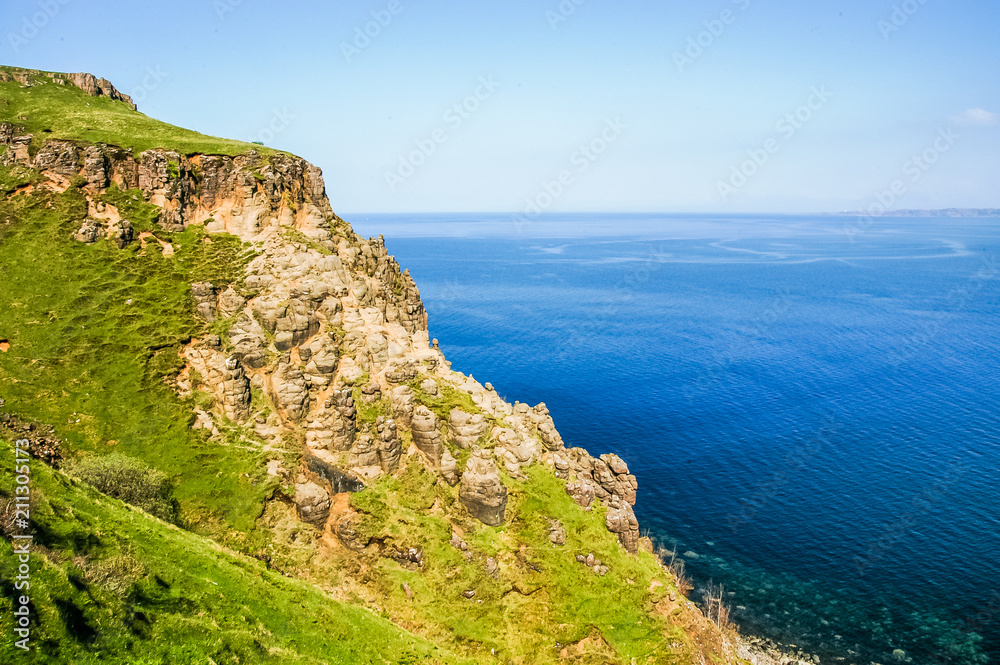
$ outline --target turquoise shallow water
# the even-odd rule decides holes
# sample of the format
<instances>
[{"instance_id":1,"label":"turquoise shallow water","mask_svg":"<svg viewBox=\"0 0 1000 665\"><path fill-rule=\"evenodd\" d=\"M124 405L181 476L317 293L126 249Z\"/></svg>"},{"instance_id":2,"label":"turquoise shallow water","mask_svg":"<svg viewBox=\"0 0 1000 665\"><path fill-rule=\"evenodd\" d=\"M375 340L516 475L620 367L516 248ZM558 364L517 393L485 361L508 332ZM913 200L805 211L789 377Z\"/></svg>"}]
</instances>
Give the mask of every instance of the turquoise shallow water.
<instances>
[{"instance_id":1,"label":"turquoise shallow water","mask_svg":"<svg viewBox=\"0 0 1000 665\"><path fill-rule=\"evenodd\" d=\"M623 455L639 480L638 517L658 540L687 554L687 567L700 585L711 579L725 584L737 619L743 627L850 663L891 662L897 648L915 663L1000 663L1000 349L1000 219L881 219L868 227L855 218L778 216L727 217L631 215L556 216L521 225L506 215L348 216L361 234L384 234L389 249L414 276L430 312L430 329L456 369L491 382L511 400L547 403L567 444Z\"/></svg>"}]
</instances>

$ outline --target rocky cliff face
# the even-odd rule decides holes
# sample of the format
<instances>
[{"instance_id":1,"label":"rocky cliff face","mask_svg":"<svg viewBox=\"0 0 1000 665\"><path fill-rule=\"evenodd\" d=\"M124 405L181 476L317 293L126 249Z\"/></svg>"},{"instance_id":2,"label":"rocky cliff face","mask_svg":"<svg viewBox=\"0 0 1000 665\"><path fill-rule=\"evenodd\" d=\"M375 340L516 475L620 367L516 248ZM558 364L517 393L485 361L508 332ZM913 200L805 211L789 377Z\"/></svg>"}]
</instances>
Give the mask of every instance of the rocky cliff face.
<instances>
[{"instance_id":1,"label":"rocky cliff face","mask_svg":"<svg viewBox=\"0 0 1000 665\"><path fill-rule=\"evenodd\" d=\"M427 315L414 281L387 252L382 238L363 239L331 211L320 169L287 154L189 155L158 149L137 153L109 145L87 145L65 140L36 141L11 124L0 124L0 165L18 164L40 170L46 179L37 186L59 190L79 185L89 201L89 211L74 238L90 243L105 235L123 247L137 239L131 224L115 206L98 200L109 187L139 191L144 199L159 208L158 226L175 232L197 224L211 232L237 235L257 252L239 288L205 283L192 284L192 309L204 322L225 323L226 336L204 335L182 351L187 365L176 388L183 393L194 388L186 378L196 372L216 400L210 414L203 411L197 425L213 430L220 419L253 427L259 436L279 448L301 440L303 461L297 469L271 465L269 472L293 480L300 520L337 534L334 521L345 517L330 508L336 496L399 468L401 458L418 457L441 481L460 485L461 504L470 515L491 526L503 523L507 495L501 472L519 478L523 466L541 462L567 483L567 490L586 511L597 498L610 507L606 524L630 553L639 547L639 530L632 508L636 498L636 479L616 454L594 458L578 447L567 451L544 405L508 404L491 387L455 371L428 337ZM83 74L64 78L93 94L124 98L108 83ZM462 464L455 458L470 448L474 453Z\"/></svg>"}]
</instances>

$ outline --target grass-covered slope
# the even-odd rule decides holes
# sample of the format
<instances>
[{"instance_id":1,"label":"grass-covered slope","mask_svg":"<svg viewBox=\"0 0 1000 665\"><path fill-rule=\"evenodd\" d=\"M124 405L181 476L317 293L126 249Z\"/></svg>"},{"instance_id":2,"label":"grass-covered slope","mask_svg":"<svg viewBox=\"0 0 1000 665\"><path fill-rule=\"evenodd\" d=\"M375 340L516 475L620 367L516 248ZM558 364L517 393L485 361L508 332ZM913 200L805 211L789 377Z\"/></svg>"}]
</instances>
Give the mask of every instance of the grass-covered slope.
<instances>
[{"instance_id":1,"label":"grass-covered slope","mask_svg":"<svg viewBox=\"0 0 1000 665\"><path fill-rule=\"evenodd\" d=\"M0 82L0 122L11 122L22 126L39 141L51 138L69 139L92 143L105 143L133 149L136 154L151 148L169 148L184 154L216 154L235 155L255 149L262 154L274 152L266 148L239 141L212 137L155 120L131 109L128 104L105 97L92 97L74 85L59 85L52 83L46 72L40 72L31 76L33 85L26 87L17 81ZM0 71L13 71L11 67L0 67Z\"/></svg>"},{"instance_id":2,"label":"grass-covered slope","mask_svg":"<svg viewBox=\"0 0 1000 665\"><path fill-rule=\"evenodd\" d=\"M470 649L470 653L495 652L502 662L523 663L596 662L603 663L686 663L718 646L716 635L705 633L697 611L679 593L652 553L627 554L604 527L604 508L583 512L565 492L563 483L541 466L529 467L525 480L505 479L510 495L505 525L490 528L472 520L459 523L468 550L464 552L451 544L453 526L445 517L457 500L457 489L437 482L418 464L411 463L397 478L386 478L350 499L353 506L364 513L355 529L394 549L422 548L424 564L417 569L385 557L362 558L354 574L368 580L384 599L380 602L390 615L423 634ZM610 571L603 577L575 557L593 553ZM559 521L567 533L565 545L556 545L548 538L553 519ZM575 655L582 641L588 658ZM496 561L497 572L491 573L490 558Z\"/></svg>"},{"instance_id":3,"label":"grass-covered slope","mask_svg":"<svg viewBox=\"0 0 1000 665\"><path fill-rule=\"evenodd\" d=\"M178 350L203 327L193 316L189 282L203 280L222 285L238 281L249 252L236 238L220 234L207 239L199 227L180 233L156 232L173 247L174 256L165 257L155 236L121 251L107 239L87 246L70 238L79 219L86 215L86 204L79 190L71 188L59 195L42 189L0 200L0 299L4 309L0 325L0 338L8 339L9 349L0 356L0 393L11 412L55 426L76 453L118 452L138 457L175 479L184 525L226 540L239 540L246 550L265 498L277 485L264 479L265 454L244 445L223 445L208 441L204 430L192 430L193 410L167 382L181 367ZM106 196L118 203L139 231L152 229L148 207L137 192L121 193L113 190ZM0 190L38 177L26 168L0 167Z\"/></svg>"},{"instance_id":4,"label":"grass-covered slope","mask_svg":"<svg viewBox=\"0 0 1000 665\"><path fill-rule=\"evenodd\" d=\"M339 603L305 582L280 576L255 559L229 552L211 540L186 532L99 493L33 459L31 466L33 541L29 590L16 591L6 569L0 580L0 629L4 634L0 662L59 664L129 663L133 665L205 663L231 664L268 663L282 664L443 663L463 662L369 611ZM11 644L13 597L27 592L35 614L28 653ZM0 474L0 508L13 496L15 484L12 473ZM14 468L13 442L0 438L0 469ZM7 567L14 558L6 533L0 543L0 558Z\"/></svg>"}]
</instances>

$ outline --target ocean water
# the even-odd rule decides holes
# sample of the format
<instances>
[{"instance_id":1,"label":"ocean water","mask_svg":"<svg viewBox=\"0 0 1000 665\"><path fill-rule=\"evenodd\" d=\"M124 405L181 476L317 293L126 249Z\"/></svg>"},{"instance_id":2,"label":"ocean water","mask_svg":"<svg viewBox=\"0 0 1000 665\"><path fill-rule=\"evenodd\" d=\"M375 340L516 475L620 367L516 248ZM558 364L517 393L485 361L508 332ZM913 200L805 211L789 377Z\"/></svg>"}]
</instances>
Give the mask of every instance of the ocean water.
<instances>
[{"instance_id":1,"label":"ocean water","mask_svg":"<svg viewBox=\"0 0 1000 665\"><path fill-rule=\"evenodd\" d=\"M748 216L564 215L519 224L508 215L374 215L347 217L362 235L384 234L387 248L415 278L429 311L431 331L456 369L492 383L507 399L547 404L567 445L622 455L639 479L637 516L656 541L681 553L696 584L723 583L740 628L818 653L825 662L1000 663L1000 219L879 218L869 225L859 218L828 216Z\"/></svg>"}]
</instances>

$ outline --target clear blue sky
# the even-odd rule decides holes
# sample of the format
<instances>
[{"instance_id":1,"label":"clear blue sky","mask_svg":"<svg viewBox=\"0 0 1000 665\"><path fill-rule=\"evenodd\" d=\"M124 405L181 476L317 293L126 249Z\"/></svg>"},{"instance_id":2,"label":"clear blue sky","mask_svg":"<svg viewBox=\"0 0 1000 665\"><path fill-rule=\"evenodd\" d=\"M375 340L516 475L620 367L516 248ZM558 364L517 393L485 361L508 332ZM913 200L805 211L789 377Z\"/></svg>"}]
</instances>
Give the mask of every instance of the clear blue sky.
<instances>
[{"instance_id":1,"label":"clear blue sky","mask_svg":"<svg viewBox=\"0 0 1000 665\"><path fill-rule=\"evenodd\" d=\"M993 0L704 1L578 0L558 0L385 0L331 1L193 0L133 2L114 0L4 0L0 63L60 71L91 71L138 98L140 110L159 119L215 135L254 140L301 155L322 167L337 211L517 211L534 201L549 211L805 212L865 208L896 180L902 185L892 207L1000 207L1000 4ZM379 11L384 25L369 24L370 41L354 40ZM433 154L410 156L419 142L434 144ZM453 108L478 91L480 96L458 114ZM933 163L906 163L926 151ZM418 167L400 169L400 156ZM593 142L591 156L577 150Z\"/></svg>"}]
</instances>

